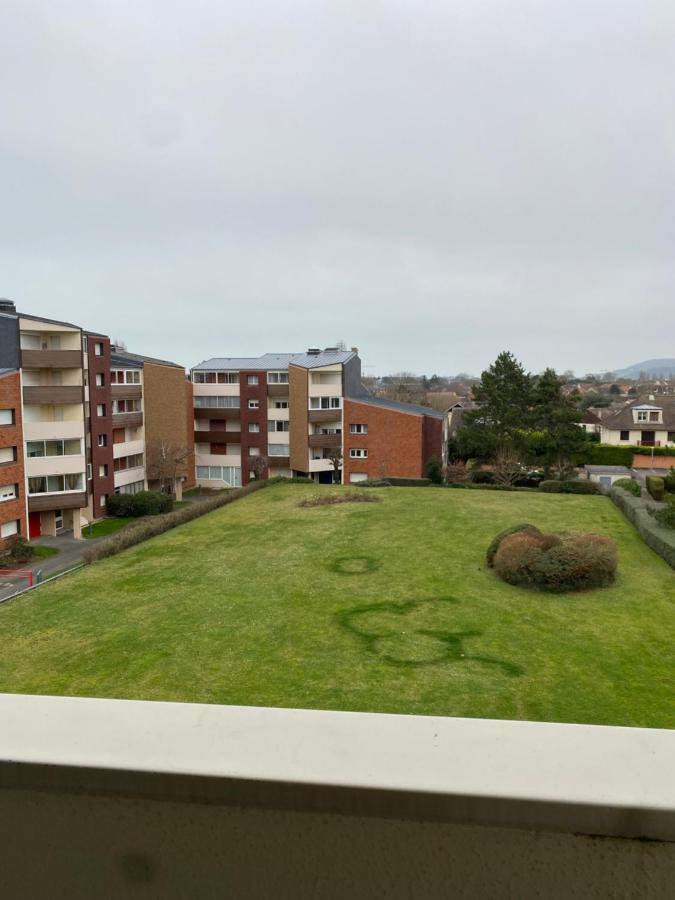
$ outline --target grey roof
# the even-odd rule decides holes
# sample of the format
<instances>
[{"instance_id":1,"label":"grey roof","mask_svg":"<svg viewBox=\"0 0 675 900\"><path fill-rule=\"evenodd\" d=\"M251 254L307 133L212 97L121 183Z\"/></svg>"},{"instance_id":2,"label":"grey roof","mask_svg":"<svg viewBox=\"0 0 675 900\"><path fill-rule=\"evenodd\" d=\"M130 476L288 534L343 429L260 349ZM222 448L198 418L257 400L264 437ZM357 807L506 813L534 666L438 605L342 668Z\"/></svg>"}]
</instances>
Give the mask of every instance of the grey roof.
<instances>
[{"instance_id":1,"label":"grey roof","mask_svg":"<svg viewBox=\"0 0 675 900\"><path fill-rule=\"evenodd\" d=\"M184 366L174 362L132 353L126 350L119 352L111 351L111 363L115 365L119 365L139 368L143 368L144 363L149 363L179 368L184 370Z\"/></svg>"},{"instance_id":2,"label":"grey roof","mask_svg":"<svg viewBox=\"0 0 675 900\"><path fill-rule=\"evenodd\" d=\"M350 396L346 398L357 402L378 406L400 412L416 415L424 415L443 420L446 414L432 408L410 403L392 400L380 397L367 396Z\"/></svg>"},{"instance_id":3,"label":"grey roof","mask_svg":"<svg viewBox=\"0 0 675 900\"><path fill-rule=\"evenodd\" d=\"M70 328L81 331L82 330L81 326L60 320L55 320L23 312L19 312L13 313L12 311L11 316L15 315L20 318L24 318L46 323L49 324L61 325Z\"/></svg>"},{"instance_id":4,"label":"grey roof","mask_svg":"<svg viewBox=\"0 0 675 900\"><path fill-rule=\"evenodd\" d=\"M675 397L663 396L651 401L645 397L639 398L626 405L614 414L602 419L602 425L606 428L616 430L652 431L657 430L675 430ZM632 412L635 408L648 410L656 408L663 409L663 423L634 422Z\"/></svg>"},{"instance_id":5,"label":"grey roof","mask_svg":"<svg viewBox=\"0 0 675 900\"><path fill-rule=\"evenodd\" d=\"M0 377L9 374L18 372L18 369L9 367L11 368L2 367L1 369L0 367Z\"/></svg>"},{"instance_id":6,"label":"grey roof","mask_svg":"<svg viewBox=\"0 0 675 900\"><path fill-rule=\"evenodd\" d=\"M263 371L287 369L290 364L310 369L338 363L345 363L357 355L354 351L340 351L330 352L322 351L318 354L296 353L266 353L259 357L237 358L223 358L217 357L206 360L193 367L193 371L229 371L258 370Z\"/></svg>"},{"instance_id":7,"label":"grey roof","mask_svg":"<svg viewBox=\"0 0 675 900\"><path fill-rule=\"evenodd\" d=\"M619 474L629 476L630 478L631 472L626 466L608 465L585 465L584 468L589 474Z\"/></svg>"}]
</instances>

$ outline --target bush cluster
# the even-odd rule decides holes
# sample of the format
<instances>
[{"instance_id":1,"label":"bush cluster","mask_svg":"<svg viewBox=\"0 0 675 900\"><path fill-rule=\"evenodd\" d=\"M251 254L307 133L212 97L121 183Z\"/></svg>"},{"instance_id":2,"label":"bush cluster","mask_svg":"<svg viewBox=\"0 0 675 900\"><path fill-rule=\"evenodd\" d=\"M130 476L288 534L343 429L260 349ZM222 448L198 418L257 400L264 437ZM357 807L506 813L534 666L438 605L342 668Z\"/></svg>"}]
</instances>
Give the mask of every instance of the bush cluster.
<instances>
[{"instance_id":1,"label":"bush cluster","mask_svg":"<svg viewBox=\"0 0 675 900\"><path fill-rule=\"evenodd\" d=\"M32 559L34 551L33 546L23 538L18 537L11 544L8 551L0 557L0 567L5 568L12 568L24 564Z\"/></svg>"},{"instance_id":2,"label":"bush cluster","mask_svg":"<svg viewBox=\"0 0 675 900\"><path fill-rule=\"evenodd\" d=\"M664 507L660 509L652 511L653 516L660 525L670 529L675 529L675 497L668 497L668 501Z\"/></svg>"},{"instance_id":3,"label":"bush cluster","mask_svg":"<svg viewBox=\"0 0 675 900\"><path fill-rule=\"evenodd\" d=\"M665 489L667 493L675 493L675 469L671 469L669 475L664 478L664 483Z\"/></svg>"},{"instance_id":4,"label":"bush cluster","mask_svg":"<svg viewBox=\"0 0 675 900\"><path fill-rule=\"evenodd\" d=\"M437 456L434 455L429 458L424 467L423 476L432 483L437 484L443 484L443 472L441 463Z\"/></svg>"},{"instance_id":5,"label":"bush cluster","mask_svg":"<svg viewBox=\"0 0 675 900\"><path fill-rule=\"evenodd\" d=\"M130 525L114 535L88 549L84 555L85 562L89 563L112 556L128 548L224 506L267 486L275 481L253 481L244 487L235 489L227 493L214 496L206 500L194 503L172 512L155 516ZM292 482L293 479L280 478L281 482Z\"/></svg>"},{"instance_id":6,"label":"bush cluster","mask_svg":"<svg viewBox=\"0 0 675 900\"><path fill-rule=\"evenodd\" d=\"M609 586L615 578L617 565L616 545L609 537L593 534L545 534L530 526L520 526L513 533L500 535L497 548L492 557L492 565L499 577L510 584L535 588L550 592L567 592Z\"/></svg>"},{"instance_id":7,"label":"bush cluster","mask_svg":"<svg viewBox=\"0 0 675 900\"><path fill-rule=\"evenodd\" d=\"M601 493L599 485L595 482L578 480L557 481L555 480L545 480L540 483L538 489L543 492L554 493L581 494L597 494Z\"/></svg>"},{"instance_id":8,"label":"bush cluster","mask_svg":"<svg viewBox=\"0 0 675 900\"><path fill-rule=\"evenodd\" d=\"M658 476L646 476L646 487L649 494L655 501L662 502L665 497L665 484L664 479Z\"/></svg>"},{"instance_id":9,"label":"bush cluster","mask_svg":"<svg viewBox=\"0 0 675 900\"><path fill-rule=\"evenodd\" d=\"M617 479L613 484L613 486L622 488L635 496L640 497L642 492L640 483L636 479L630 478Z\"/></svg>"},{"instance_id":10,"label":"bush cluster","mask_svg":"<svg viewBox=\"0 0 675 900\"><path fill-rule=\"evenodd\" d=\"M106 502L106 508L108 515L115 517L131 517L154 516L171 512L173 505L173 501L171 497L160 492L148 491L142 491L135 494L114 494L109 496Z\"/></svg>"}]
</instances>

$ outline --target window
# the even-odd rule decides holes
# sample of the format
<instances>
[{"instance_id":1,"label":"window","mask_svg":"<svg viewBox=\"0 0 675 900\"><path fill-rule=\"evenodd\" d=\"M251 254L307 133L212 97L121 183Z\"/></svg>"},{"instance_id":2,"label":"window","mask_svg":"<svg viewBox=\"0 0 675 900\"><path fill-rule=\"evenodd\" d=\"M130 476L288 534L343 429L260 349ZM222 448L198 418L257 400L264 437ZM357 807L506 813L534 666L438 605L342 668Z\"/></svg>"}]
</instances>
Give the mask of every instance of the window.
<instances>
[{"instance_id":1,"label":"window","mask_svg":"<svg viewBox=\"0 0 675 900\"><path fill-rule=\"evenodd\" d=\"M124 457L120 457L114 460L113 467L115 472L124 471L128 469L143 467L144 462L144 458L142 453L138 454L134 454Z\"/></svg>"},{"instance_id":2,"label":"window","mask_svg":"<svg viewBox=\"0 0 675 900\"><path fill-rule=\"evenodd\" d=\"M145 489L144 481L141 480L115 488L115 493L120 494L133 495L139 493Z\"/></svg>"},{"instance_id":3,"label":"window","mask_svg":"<svg viewBox=\"0 0 675 900\"><path fill-rule=\"evenodd\" d=\"M279 409L289 409L289 400L275 400L272 408Z\"/></svg>"},{"instance_id":4,"label":"window","mask_svg":"<svg viewBox=\"0 0 675 900\"><path fill-rule=\"evenodd\" d=\"M629 431L627 430L621 430L620 433L620 440L623 441L628 441L630 436Z\"/></svg>"},{"instance_id":5,"label":"window","mask_svg":"<svg viewBox=\"0 0 675 900\"><path fill-rule=\"evenodd\" d=\"M106 413L106 405L104 404L97 404L96 409L96 413L98 417L105 417ZM113 411L114 409L114 401L113 403Z\"/></svg>"},{"instance_id":6,"label":"window","mask_svg":"<svg viewBox=\"0 0 675 900\"><path fill-rule=\"evenodd\" d=\"M28 441L26 444L26 455L30 458L81 455L82 451L81 443L80 439L70 439L64 440L54 439L56 440L38 441Z\"/></svg>"},{"instance_id":7,"label":"window","mask_svg":"<svg viewBox=\"0 0 675 900\"><path fill-rule=\"evenodd\" d=\"M217 382L220 384L240 384L240 376L238 372L218 372L217 375Z\"/></svg>"},{"instance_id":8,"label":"window","mask_svg":"<svg viewBox=\"0 0 675 900\"><path fill-rule=\"evenodd\" d=\"M268 420L268 432L280 433L289 432L289 420Z\"/></svg>"},{"instance_id":9,"label":"window","mask_svg":"<svg viewBox=\"0 0 675 900\"><path fill-rule=\"evenodd\" d=\"M260 456L260 448L258 447L249 447L248 454L249 456L254 457Z\"/></svg>"},{"instance_id":10,"label":"window","mask_svg":"<svg viewBox=\"0 0 675 900\"><path fill-rule=\"evenodd\" d=\"M19 534L20 523L19 520L15 520L2 524L0 527L0 538L5 539L15 535Z\"/></svg>"},{"instance_id":11,"label":"window","mask_svg":"<svg viewBox=\"0 0 675 900\"><path fill-rule=\"evenodd\" d=\"M259 407L259 400L255 399L250 399L248 402L248 408L251 409L258 409Z\"/></svg>"},{"instance_id":12,"label":"window","mask_svg":"<svg viewBox=\"0 0 675 900\"><path fill-rule=\"evenodd\" d=\"M99 500L99 506L102 508L106 506L107 498L108 500L108 495L106 494L107 495L102 495Z\"/></svg>"},{"instance_id":13,"label":"window","mask_svg":"<svg viewBox=\"0 0 675 900\"><path fill-rule=\"evenodd\" d=\"M98 356L102 356L103 354L103 343L101 342L95 342L94 349L95 347L95 355Z\"/></svg>"},{"instance_id":14,"label":"window","mask_svg":"<svg viewBox=\"0 0 675 900\"><path fill-rule=\"evenodd\" d=\"M653 423L658 423L659 421L659 412L655 411L651 411L649 414L649 421Z\"/></svg>"},{"instance_id":15,"label":"window","mask_svg":"<svg viewBox=\"0 0 675 900\"><path fill-rule=\"evenodd\" d=\"M350 451L350 458L354 459L357 458L365 459L368 458L368 450L359 448L351 448Z\"/></svg>"},{"instance_id":16,"label":"window","mask_svg":"<svg viewBox=\"0 0 675 900\"><path fill-rule=\"evenodd\" d=\"M314 384L341 384L341 372L313 372L311 375L311 382Z\"/></svg>"},{"instance_id":17,"label":"window","mask_svg":"<svg viewBox=\"0 0 675 900\"><path fill-rule=\"evenodd\" d=\"M195 408L240 408L240 398L227 396L195 396L194 401Z\"/></svg>"},{"instance_id":18,"label":"window","mask_svg":"<svg viewBox=\"0 0 675 900\"><path fill-rule=\"evenodd\" d=\"M675 442L675 431L671 431L667 432L667 441L670 442Z\"/></svg>"},{"instance_id":19,"label":"window","mask_svg":"<svg viewBox=\"0 0 675 900\"><path fill-rule=\"evenodd\" d=\"M16 447L7 447L3 448L0 448L0 464L14 463L16 460Z\"/></svg>"},{"instance_id":20,"label":"window","mask_svg":"<svg viewBox=\"0 0 675 900\"><path fill-rule=\"evenodd\" d=\"M104 478L108 476L108 464L101 464L100 463L98 472L99 478Z\"/></svg>"},{"instance_id":21,"label":"window","mask_svg":"<svg viewBox=\"0 0 675 900\"><path fill-rule=\"evenodd\" d=\"M368 424L354 423L356 424L350 424L350 434L368 434Z\"/></svg>"},{"instance_id":22,"label":"window","mask_svg":"<svg viewBox=\"0 0 675 900\"><path fill-rule=\"evenodd\" d=\"M260 431L260 425L257 423L249 423L248 425L248 429L249 433L259 433Z\"/></svg>"},{"instance_id":23,"label":"window","mask_svg":"<svg viewBox=\"0 0 675 900\"><path fill-rule=\"evenodd\" d=\"M241 487L241 468L230 466L197 466L196 469L197 478L203 480L214 480L223 481L227 486L234 487Z\"/></svg>"},{"instance_id":24,"label":"window","mask_svg":"<svg viewBox=\"0 0 675 900\"><path fill-rule=\"evenodd\" d=\"M105 434L99 434L97 440L99 448L100 447L106 447L107 445L107 435Z\"/></svg>"},{"instance_id":25,"label":"window","mask_svg":"<svg viewBox=\"0 0 675 900\"><path fill-rule=\"evenodd\" d=\"M248 375L247 378L247 384L253 386L258 385L259 383L259 379L258 375Z\"/></svg>"},{"instance_id":26,"label":"window","mask_svg":"<svg viewBox=\"0 0 675 900\"><path fill-rule=\"evenodd\" d=\"M271 371L267 373L267 384L289 384L289 377L288 372L282 372L278 371L274 372Z\"/></svg>"},{"instance_id":27,"label":"window","mask_svg":"<svg viewBox=\"0 0 675 900\"><path fill-rule=\"evenodd\" d=\"M341 397L310 397L310 409L341 409Z\"/></svg>"},{"instance_id":28,"label":"window","mask_svg":"<svg viewBox=\"0 0 675 900\"><path fill-rule=\"evenodd\" d=\"M72 474L32 477L28 479L28 489L30 495L83 490L83 473L74 473Z\"/></svg>"},{"instance_id":29,"label":"window","mask_svg":"<svg viewBox=\"0 0 675 900\"><path fill-rule=\"evenodd\" d=\"M92 464L88 463L86 469L87 480L91 480L93 476L93 469Z\"/></svg>"},{"instance_id":30,"label":"window","mask_svg":"<svg viewBox=\"0 0 675 900\"><path fill-rule=\"evenodd\" d=\"M288 444L270 444L268 447L268 454L270 457L277 456L290 456L290 448Z\"/></svg>"},{"instance_id":31,"label":"window","mask_svg":"<svg viewBox=\"0 0 675 900\"><path fill-rule=\"evenodd\" d=\"M86 354L88 351L88 337L87 335L83 335L83 350Z\"/></svg>"},{"instance_id":32,"label":"window","mask_svg":"<svg viewBox=\"0 0 675 900\"><path fill-rule=\"evenodd\" d=\"M15 425L15 409L0 409L0 425Z\"/></svg>"},{"instance_id":33,"label":"window","mask_svg":"<svg viewBox=\"0 0 675 900\"><path fill-rule=\"evenodd\" d=\"M126 384L140 384L140 371L136 370L127 370L124 374Z\"/></svg>"},{"instance_id":34,"label":"window","mask_svg":"<svg viewBox=\"0 0 675 900\"><path fill-rule=\"evenodd\" d=\"M5 502L17 499L18 495L18 485L14 484L0 487L0 502Z\"/></svg>"},{"instance_id":35,"label":"window","mask_svg":"<svg viewBox=\"0 0 675 900\"><path fill-rule=\"evenodd\" d=\"M95 378L95 382L96 386L101 387L105 385L105 378L103 373L96 373Z\"/></svg>"},{"instance_id":36,"label":"window","mask_svg":"<svg viewBox=\"0 0 675 900\"><path fill-rule=\"evenodd\" d=\"M118 400L113 400L112 405L112 415L130 413L137 413L142 411L141 405L141 401L137 399L122 399Z\"/></svg>"},{"instance_id":37,"label":"window","mask_svg":"<svg viewBox=\"0 0 675 900\"><path fill-rule=\"evenodd\" d=\"M637 414L637 421L640 422L645 422L648 420L648 416L646 411L638 411Z\"/></svg>"}]
</instances>

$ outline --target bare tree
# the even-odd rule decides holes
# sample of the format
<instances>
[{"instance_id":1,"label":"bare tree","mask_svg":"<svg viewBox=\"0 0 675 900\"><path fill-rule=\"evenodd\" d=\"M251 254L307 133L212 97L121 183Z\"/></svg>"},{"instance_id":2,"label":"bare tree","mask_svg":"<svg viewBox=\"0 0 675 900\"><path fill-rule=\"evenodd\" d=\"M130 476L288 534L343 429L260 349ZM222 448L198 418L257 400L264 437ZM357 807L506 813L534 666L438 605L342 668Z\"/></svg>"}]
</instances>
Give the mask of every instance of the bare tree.
<instances>
[{"instance_id":1,"label":"bare tree","mask_svg":"<svg viewBox=\"0 0 675 900\"><path fill-rule=\"evenodd\" d=\"M332 464L333 468L333 483L341 483L340 473L342 466L343 455L341 448L337 447L331 449L328 457Z\"/></svg>"},{"instance_id":2,"label":"bare tree","mask_svg":"<svg viewBox=\"0 0 675 900\"><path fill-rule=\"evenodd\" d=\"M250 470L256 480L258 480L262 478L268 466L268 458L264 456L260 455L252 458L250 462Z\"/></svg>"},{"instance_id":3,"label":"bare tree","mask_svg":"<svg viewBox=\"0 0 675 900\"><path fill-rule=\"evenodd\" d=\"M509 450L500 450L496 456L493 465L493 471L495 483L503 485L511 486L523 475L523 467L517 455Z\"/></svg>"},{"instance_id":4,"label":"bare tree","mask_svg":"<svg viewBox=\"0 0 675 900\"><path fill-rule=\"evenodd\" d=\"M445 481L449 484L460 484L466 482L468 479L468 474L466 468L466 463L462 460L454 460L448 462L445 469Z\"/></svg>"},{"instance_id":5,"label":"bare tree","mask_svg":"<svg viewBox=\"0 0 675 900\"><path fill-rule=\"evenodd\" d=\"M159 490L165 493L174 493L177 478L186 474L186 464L189 453L188 449L185 445L176 443L163 439L157 439L148 443L146 447L146 469L148 480L159 482Z\"/></svg>"}]
</instances>

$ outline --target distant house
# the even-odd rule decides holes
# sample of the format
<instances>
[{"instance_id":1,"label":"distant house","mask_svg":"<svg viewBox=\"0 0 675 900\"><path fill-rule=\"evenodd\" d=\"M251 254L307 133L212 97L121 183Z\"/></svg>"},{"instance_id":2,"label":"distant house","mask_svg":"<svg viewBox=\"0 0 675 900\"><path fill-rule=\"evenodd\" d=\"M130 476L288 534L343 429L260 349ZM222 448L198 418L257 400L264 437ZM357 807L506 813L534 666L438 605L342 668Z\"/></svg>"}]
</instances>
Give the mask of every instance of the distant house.
<instances>
[{"instance_id":1,"label":"distant house","mask_svg":"<svg viewBox=\"0 0 675 900\"><path fill-rule=\"evenodd\" d=\"M601 428L601 419L596 413L588 409L584 414L579 426L584 429L588 433L600 434Z\"/></svg>"},{"instance_id":2,"label":"distant house","mask_svg":"<svg viewBox=\"0 0 675 900\"><path fill-rule=\"evenodd\" d=\"M600 434L602 443L614 445L641 446L646 447L675 446L675 397L657 397L651 394L646 397L637 398L612 414L602 418L600 422L601 427Z\"/></svg>"}]
</instances>

